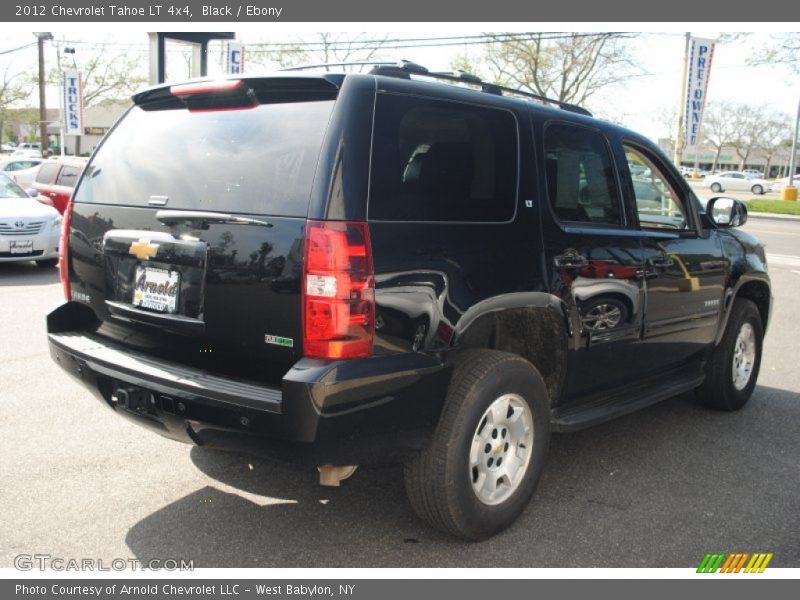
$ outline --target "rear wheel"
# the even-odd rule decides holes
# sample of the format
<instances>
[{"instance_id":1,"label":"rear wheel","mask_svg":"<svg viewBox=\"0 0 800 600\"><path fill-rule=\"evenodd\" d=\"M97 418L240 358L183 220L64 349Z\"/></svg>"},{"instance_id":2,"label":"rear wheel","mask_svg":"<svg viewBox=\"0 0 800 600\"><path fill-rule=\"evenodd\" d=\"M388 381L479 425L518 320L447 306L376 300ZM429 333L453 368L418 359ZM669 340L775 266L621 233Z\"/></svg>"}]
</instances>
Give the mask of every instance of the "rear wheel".
<instances>
[{"instance_id":1,"label":"rear wheel","mask_svg":"<svg viewBox=\"0 0 800 600\"><path fill-rule=\"evenodd\" d=\"M526 507L541 474L549 440L549 403L545 384L540 374L529 362L515 355L492 351L471 351L455 370L439 423L429 445L405 464L406 490L413 508L420 518L439 530L470 540L486 539L509 526Z\"/></svg>"},{"instance_id":2,"label":"rear wheel","mask_svg":"<svg viewBox=\"0 0 800 600\"><path fill-rule=\"evenodd\" d=\"M707 368L706 382L697 390L697 398L700 403L715 409L731 411L740 409L747 403L755 387L760 368L763 337L763 326L758 309L752 301L745 299L735 300L722 340L715 350Z\"/></svg>"},{"instance_id":3,"label":"rear wheel","mask_svg":"<svg viewBox=\"0 0 800 600\"><path fill-rule=\"evenodd\" d=\"M716 193L722 192L723 190L722 186L718 183L717 184L716 182L711 184L711 190Z\"/></svg>"},{"instance_id":4,"label":"rear wheel","mask_svg":"<svg viewBox=\"0 0 800 600\"><path fill-rule=\"evenodd\" d=\"M51 268L56 267L58 263L58 259L48 259L36 261L36 265L41 268Z\"/></svg>"}]
</instances>

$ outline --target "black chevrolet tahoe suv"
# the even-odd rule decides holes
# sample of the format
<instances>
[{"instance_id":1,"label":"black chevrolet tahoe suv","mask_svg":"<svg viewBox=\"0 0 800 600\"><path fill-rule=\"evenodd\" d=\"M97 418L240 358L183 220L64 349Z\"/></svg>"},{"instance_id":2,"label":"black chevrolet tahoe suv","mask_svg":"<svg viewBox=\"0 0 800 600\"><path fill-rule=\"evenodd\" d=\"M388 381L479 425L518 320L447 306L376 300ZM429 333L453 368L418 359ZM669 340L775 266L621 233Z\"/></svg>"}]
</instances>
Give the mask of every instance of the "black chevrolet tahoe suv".
<instances>
[{"instance_id":1,"label":"black chevrolet tahoe suv","mask_svg":"<svg viewBox=\"0 0 800 600\"><path fill-rule=\"evenodd\" d=\"M282 457L321 470L323 482L338 484L358 463L402 461L411 506L428 524L465 539L481 540L510 525L528 503L542 471L551 432L576 431L690 390L705 406L732 411L745 405L756 383L772 300L764 250L757 239L735 228L746 221L746 208L737 200L714 198L704 207L663 152L643 136L600 120L577 107L488 84L467 73L434 74L413 63L375 67L370 73L288 73L153 87L133 96L134 104L95 151L75 190L64 220L60 268L67 301L47 316L51 357L118 414L171 439L209 447Z\"/></svg>"}]
</instances>

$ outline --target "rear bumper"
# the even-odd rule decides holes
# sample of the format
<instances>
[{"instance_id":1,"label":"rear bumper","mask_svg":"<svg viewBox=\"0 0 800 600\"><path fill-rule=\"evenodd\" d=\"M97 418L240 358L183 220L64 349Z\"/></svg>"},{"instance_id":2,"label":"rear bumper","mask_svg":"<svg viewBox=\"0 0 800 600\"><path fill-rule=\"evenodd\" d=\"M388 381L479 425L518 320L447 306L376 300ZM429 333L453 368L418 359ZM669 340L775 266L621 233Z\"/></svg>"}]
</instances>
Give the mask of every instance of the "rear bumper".
<instances>
[{"instance_id":1,"label":"rear bumper","mask_svg":"<svg viewBox=\"0 0 800 600\"><path fill-rule=\"evenodd\" d=\"M66 303L48 315L48 333L51 356L66 371L92 390L99 399L116 413L169 438L200 445L315 463L351 464L385 460L422 447L436 423L445 394L448 375L441 362L418 352L358 360L328 361L301 359L285 374L280 386L271 387L257 382L236 380L135 352L88 331L63 329L76 303Z\"/></svg>"}]
</instances>

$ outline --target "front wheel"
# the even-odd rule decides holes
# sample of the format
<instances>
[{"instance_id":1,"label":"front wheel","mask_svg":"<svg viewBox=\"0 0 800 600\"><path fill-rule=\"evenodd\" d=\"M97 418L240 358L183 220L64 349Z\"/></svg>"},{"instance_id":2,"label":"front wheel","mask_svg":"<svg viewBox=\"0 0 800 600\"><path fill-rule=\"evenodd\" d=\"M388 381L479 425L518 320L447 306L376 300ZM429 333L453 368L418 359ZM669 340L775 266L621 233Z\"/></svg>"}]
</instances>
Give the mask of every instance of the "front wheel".
<instances>
[{"instance_id":1,"label":"front wheel","mask_svg":"<svg viewBox=\"0 0 800 600\"><path fill-rule=\"evenodd\" d=\"M764 190L763 186L759 185L755 185L751 187L751 192L756 195L760 195L764 194Z\"/></svg>"},{"instance_id":2,"label":"front wheel","mask_svg":"<svg viewBox=\"0 0 800 600\"><path fill-rule=\"evenodd\" d=\"M716 182L711 184L711 190L715 193L719 193L723 191L723 190L722 186L718 183L717 184Z\"/></svg>"},{"instance_id":3,"label":"front wheel","mask_svg":"<svg viewBox=\"0 0 800 600\"><path fill-rule=\"evenodd\" d=\"M737 299L734 304L722 340L715 350L707 368L706 380L697 391L697 398L700 403L719 410L733 411L741 408L747 403L755 387L760 368L763 340L763 326L759 312L755 304L747 299Z\"/></svg>"},{"instance_id":4,"label":"front wheel","mask_svg":"<svg viewBox=\"0 0 800 600\"><path fill-rule=\"evenodd\" d=\"M439 530L469 540L486 539L511 525L527 505L541 474L549 441L549 403L547 391L541 375L529 362L515 355L494 351L481 350L469 352L455 369L438 425L428 446L405 463L406 490L413 509L421 519Z\"/></svg>"}]
</instances>

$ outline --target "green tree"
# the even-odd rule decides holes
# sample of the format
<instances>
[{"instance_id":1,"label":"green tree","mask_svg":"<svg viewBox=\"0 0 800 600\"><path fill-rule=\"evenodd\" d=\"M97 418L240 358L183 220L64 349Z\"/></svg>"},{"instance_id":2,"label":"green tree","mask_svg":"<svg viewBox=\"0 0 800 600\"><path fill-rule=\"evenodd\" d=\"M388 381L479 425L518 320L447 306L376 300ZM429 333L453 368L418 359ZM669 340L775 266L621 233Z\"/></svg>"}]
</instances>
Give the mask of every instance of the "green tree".
<instances>
[{"instance_id":1,"label":"green tree","mask_svg":"<svg viewBox=\"0 0 800 600\"><path fill-rule=\"evenodd\" d=\"M5 127L9 119L9 111L13 106L29 97L32 91L32 86L29 81L18 73L14 74L12 71L12 63L7 63L0 72L0 142L6 141L5 131Z\"/></svg>"}]
</instances>

